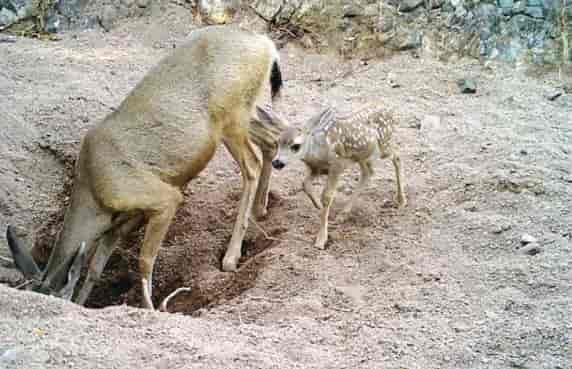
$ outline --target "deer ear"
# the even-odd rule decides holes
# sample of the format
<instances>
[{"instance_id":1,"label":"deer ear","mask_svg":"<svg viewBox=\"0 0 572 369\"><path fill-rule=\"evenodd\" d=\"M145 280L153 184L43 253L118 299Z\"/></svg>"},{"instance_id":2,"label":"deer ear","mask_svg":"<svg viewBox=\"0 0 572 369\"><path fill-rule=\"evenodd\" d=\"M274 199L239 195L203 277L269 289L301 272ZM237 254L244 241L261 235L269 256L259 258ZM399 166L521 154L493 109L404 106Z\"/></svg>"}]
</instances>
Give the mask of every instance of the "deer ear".
<instances>
[{"instance_id":1,"label":"deer ear","mask_svg":"<svg viewBox=\"0 0 572 369\"><path fill-rule=\"evenodd\" d=\"M41 273L40 269L29 252L26 247L22 245L20 241L18 241L13 230L13 227L9 225L6 231L6 236L11 253L15 264L19 270L23 273L26 278L31 279L38 278Z\"/></svg>"},{"instance_id":2,"label":"deer ear","mask_svg":"<svg viewBox=\"0 0 572 369\"><path fill-rule=\"evenodd\" d=\"M82 242L79 249L76 252L72 262L68 270L68 280L65 286L60 291L60 297L66 300L71 300L77 283L79 279L81 274L81 270L85 262L85 258L86 250L85 242Z\"/></svg>"}]
</instances>

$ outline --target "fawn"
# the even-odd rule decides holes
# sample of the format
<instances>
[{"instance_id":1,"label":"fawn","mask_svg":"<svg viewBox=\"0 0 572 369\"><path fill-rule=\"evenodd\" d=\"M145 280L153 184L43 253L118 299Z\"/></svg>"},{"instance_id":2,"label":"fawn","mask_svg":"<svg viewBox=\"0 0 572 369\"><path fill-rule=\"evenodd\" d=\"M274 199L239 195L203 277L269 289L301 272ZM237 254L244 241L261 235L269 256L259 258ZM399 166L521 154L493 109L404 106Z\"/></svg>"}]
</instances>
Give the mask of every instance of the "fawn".
<instances>
[{"instance_id":1,"label":"fawn","mask_svg":"<svg viewBox=\"0 0 572 369\"><path fill-rule=\"evenodd\" d=\"M303 182L303 189L317 209L320 209L320 229L315 242L316 247L324 250L328 236L328 217L339 179L346 168L353 163L359 164L361 172L360 181L342 212L349 213L357 196L366 188L374 172L372 163L373 157L391 158L395 169L397 192L396 200L400 208L407 204L403 189L401 164L398 152L392 145L391 140L396 123L393 114L373 103L349 116L338 118L330 107L311 119L302 128L290 127L284 130L280 136L276 156L272 162L272 166L279 170L285 167L290 159L301 159L307 168L307 175ZM327 175L327 182L322 192L320 202L314 195L311 188L313 179L321 175Z\"/></svg>"}]
</instances>

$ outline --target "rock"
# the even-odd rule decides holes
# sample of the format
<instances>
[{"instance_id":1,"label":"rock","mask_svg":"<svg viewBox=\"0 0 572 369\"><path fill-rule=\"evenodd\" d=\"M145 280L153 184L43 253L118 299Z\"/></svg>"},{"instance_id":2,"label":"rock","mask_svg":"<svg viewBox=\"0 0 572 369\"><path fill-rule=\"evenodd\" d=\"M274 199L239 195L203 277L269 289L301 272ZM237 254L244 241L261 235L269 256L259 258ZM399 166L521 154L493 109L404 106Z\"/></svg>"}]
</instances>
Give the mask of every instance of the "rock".
<instances>
[{"instance_id":1,"label":"rock","mask_svg":"<svg viewBox=\"0 0 572 369\"><path fill-rule=\"evenodd\" d=\"M363 11L363 15L367 17L378 16L380 15L380 8L378 4L370 4L366 6Z\"/></svg>"},{"instance_id":2,"label":"rock","mask_svg":"<svg viewBox=\"0 0 572 369\"><path fill-rule=\"evenodd\" d=\"M301 15L305 14L308 10L313 8L320 9L324 9L324 3L320 0L292 0L281 2L282 1L264 0L256 0L251 6L259 15L267 19L271 19L274 15L277 21L289 17L293 14ZM282 8L281 12L277 12Z\"/></svg>"},{"instance_id":3,"label":"rock","mask_svg":"<svg viewBox=\"0 0 572 369\"><path fill-rule=\"evenodd\" d=\"M366 10L358 4L353 3L343 6L343 17L350 18L356 17L365 15L364 14L364 10Z\"/></svg>"},{"instance_id":4,"label":"rock","mask_svg":"<svg viewBox=\"0 0 572 369\"><path fill-rule=\"evenodd\" d=\"M37 3L33 0L0 0L0 27L7 27L11 25L32 15L37 7Z\"/></svg>"},{"instance_id":5,"label":"rock","mask_svg":"<svg viewBox=\"0 0 572 369\"><path fill-rule=\"evenodd\" d=\"M477 88L476 83L476 82L470 79L459 79L461 80L457 81L457 86L458 84L461 93L465 93L466 94L471 93L476 93Z\"/></svg>"},{"instance_id":6,"label":"rock","mask_svg":"<svg viewBox=\"0 0 572 369\"><path fill-rule=\"evenodd\" d=\"M400 0L398 7L398 10L402 12L409 12L415 9L424 3L424 0Z\"/></svg>"},{"instance_id":7,"label":"rock","mask_svg":"<svg viewBox=\"0 0 572 369\"><path fill-rule=\"evenodd\" d=\"M136 2L138 7L143 8L145 8L149 6L150 4L150 0L137 0Z\"/></svg>"},{"instance_id":8,"label":"rock","mask_svg":"<svg viewBox=\"0 0 572 369\"><path fill-rule=\"evenodd\" d=\"M415 118L411 120L408 125L409 128L421 129L421 121L419 119Z\"/></svg>"},{"instance_id":9,"label":"rock","mask_svg":"<svg viewBox=\"0 0 572 369\"><path fill-rule=\"evenodd\" d=\"M497 225L492 231L493 234L500 234L507 231L511 229L513 227L509 224L500 224L502 225Z\"/></svg>"},{"instance_id":10,"label":"rock","mask_svg":"<svg viewBox=\"0 0 572 369\"><path fill-rule=\"evenodd\" d=\"M16 13L7 8L0 8L0 27L6 27L14 23L18 20L18 17Z\"/></svg>"},{"instance_id":11,"label":"rock","mask_svg":"<svg viewBox=\"0 0 572 369\"><path fill-rule=\"evenodd\" d=\"M105 31L109 31L113 26L118 16L118 11L114 6L110 5L106 5L102 10L98 18L99 22L101 26Z\"/></svg>"},{"instance_id":12,"label":"rock","mask_svg":"<svg viewBox=\"0 0 572 369\"><path fill-rule=\"evenodd\" d=\"M422 130L432 130L437 129L440 127L441 123L441 117L437 115L425 115L420 124Z\"/></svg>"},{"instance_id":13,"label":"rock","mask_svg":"<svg viewBox=\"0 0 572 369\"><path fill-rule=\"evenodd\" d=\"M518 252L524 255L528 255L533 256L543 251L541 247L538 243L534 242L526 245L519 249Z\"/></svg>"},{"instance_id":14,"label":"rock","mask_svg":"<svg viewBox=\"0 0 572 369\"><path fill-rule=\"evenodd\" d=\"M468 331L471 329L471 326L465 322L459 321L455 322L451 322L450 324L450 327L457 333Z\"/></svg>"},{"instance_id":15,"label":"rock","mask_svg":"<svg viewBox=\"0 0 572 369\"><path fill-rule=\"evenodd\" d=\"M15 37L11 36L0 36L0 43L16 43L17 41L17 39Z\"/></svg>"},{"instance_id":16,"label":"rock","mask_svg":"<svg viewBox=\"0 0 572 369\"><path fill-rule=\"evenodd\" d=\"M513 14L523 14L526 10L526 1L522 0L520 1L516 1L513 6L512 11Z\"/></svg>"},{"instance_id":17,"label":"rock","mask_svg":"<svg viewBox=\"0 0 572 369\"><path fill-rule=\"evenodd\" d=\"M396 50L402 51L416 49L422 46L422 36L420 32L416 30L412 30L401 36L402 41L397 44Z\"/></svg>"},{"instance_id":18,"label":"rock","mask_svg":"<svg viewBox=\"0 0 572 369\"><path fill-rule=\"evenodd\" d=\"M389 72L387 75L386 79L388 84L393 88L401 87L400 86L400 84L396 81L395 76L393 73Z\"/></svg>"},{"instance_id":19,"label":"rock","mask_svg":"<svg viewBox=\"0 0 572 369\"><path fill-rule=\"evenodd\" d=\"M527 8L526 6L525 14L531 17L536 18L544 18L544 12L542 7L540 6L528 6Z\"/></svg>"},{"instance_id":20,"label":"rock","mask_svg":"<svg viewBox=\"0 0 572 369\"><path fill-rule=\"evenodd\" d=\"M520 239L521 244L526 245L532 243L536 243L538 242L536 238L526 233L521 236L521 241Z\"/></svg>"},{"instance_id":21,"label":"rock","mask_svg":"<svg viewBox=\"0 0 572 369\"><path fill-rule=\"evenodd\" d=\"M562 96L563 92L564 91L553 89L555 90L551 90L546 93L545 96L548 100L553 101Z\"/></svg>"},{"instance_id":22,"label":"rock","mask_svg":"<svg viewBox=\"0 0 572 369\"><path fill-rule=\"evenodd\" d=\"M445 0L428 0L429 8L431 9L435 9L440 8L445 4Z\"/></svg>"}]
</instances>

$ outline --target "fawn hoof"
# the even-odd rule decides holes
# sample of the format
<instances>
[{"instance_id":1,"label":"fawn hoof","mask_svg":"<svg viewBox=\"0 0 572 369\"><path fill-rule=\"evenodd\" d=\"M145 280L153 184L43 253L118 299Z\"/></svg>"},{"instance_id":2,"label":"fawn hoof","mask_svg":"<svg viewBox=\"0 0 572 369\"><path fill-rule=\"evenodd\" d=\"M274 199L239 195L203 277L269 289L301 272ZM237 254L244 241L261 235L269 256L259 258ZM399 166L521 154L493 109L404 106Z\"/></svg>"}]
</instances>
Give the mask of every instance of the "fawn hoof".
<instances>
[{"instance_id":1,"label":"fawn hoof","mask_svg":"<svg viewBox=\"0 0 572 369\"><path fill-rule=\"evenodd\" d=\"M323 250L326 248L327 238L328 237L318 237L313 245L317 248L321 250Z\"/></svg>"},{"instance_id":2,"label":"fawn hoof","mask_svg":"<svg viewBox=\"0 0 572 369\"><path fill-rule=\"evenodd\" d=\"M256 220L261 220L265 218L267 216L268 212L267 208L264 206L265 207L255 208L253 210L253 215Z\"/></svg>"},{"instance_id":3,"label":"fawn hoof","mask_svg":"<svg viewBox=\"0 0 572 369\"><path fill-rule=\"evenodd\" d=\"M240 256L226 255L223 260L222 265L222 270L226 272L236 272L238 268L237 267Z\"/></svg>"}]
</instances>

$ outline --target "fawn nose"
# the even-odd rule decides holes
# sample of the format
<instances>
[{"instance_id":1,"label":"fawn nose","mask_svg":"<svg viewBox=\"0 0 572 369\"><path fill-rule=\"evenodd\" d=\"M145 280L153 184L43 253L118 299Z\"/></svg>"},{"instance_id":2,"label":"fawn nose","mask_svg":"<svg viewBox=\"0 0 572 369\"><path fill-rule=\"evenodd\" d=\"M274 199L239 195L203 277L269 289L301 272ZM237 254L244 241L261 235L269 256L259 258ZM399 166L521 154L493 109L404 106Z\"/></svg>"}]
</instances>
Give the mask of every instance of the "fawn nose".
<instances>
[{"instance_id":1,"label":"fawn nose","mask_svg":"<svg viewBox=\"0 0 572 369\"><path fill-rule=\"evenodd\" d=\"M285 167L285 163L277 159L276 159L272 161L272 165L275 169L279 170L284 168Z\"/></svg>"}]
</instances>

